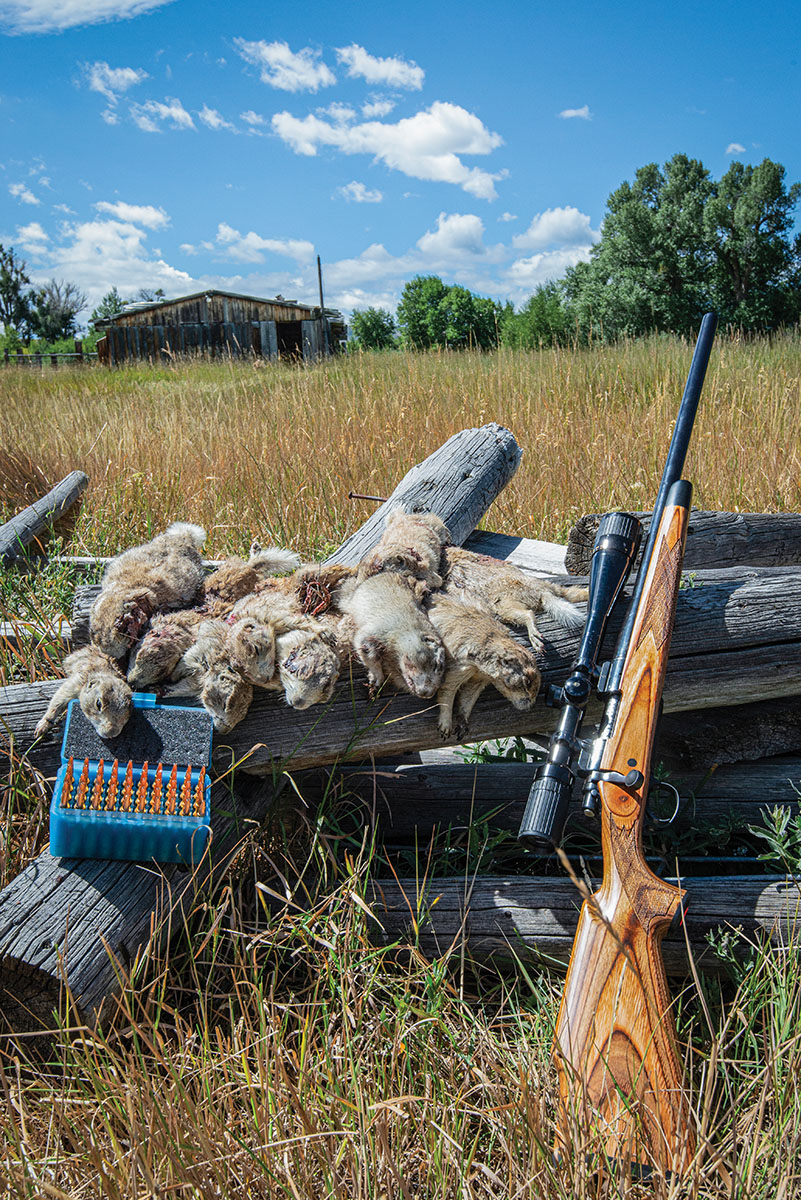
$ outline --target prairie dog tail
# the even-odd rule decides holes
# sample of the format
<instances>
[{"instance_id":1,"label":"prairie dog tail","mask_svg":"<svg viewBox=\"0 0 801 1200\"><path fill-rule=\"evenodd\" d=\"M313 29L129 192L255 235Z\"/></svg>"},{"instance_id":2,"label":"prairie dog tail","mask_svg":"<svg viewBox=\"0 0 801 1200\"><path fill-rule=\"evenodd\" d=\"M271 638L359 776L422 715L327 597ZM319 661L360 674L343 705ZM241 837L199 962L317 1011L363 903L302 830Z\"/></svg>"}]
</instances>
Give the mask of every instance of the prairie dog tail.
<instances>
[{"instance_id":1,"label":"prairie dog tail","mask_svg":"<svg viewBox=\"0 0 801 1200\"><path fill-rule=\"evenodd\" d=\"M190 539L199 550L202 547L206 540L207 535L205 529L197 525L184 522L175 522L170 524L165 532L171 535L184 537Z\"/></svg>"},{"instance_id":2,"label":"prairie dog tail","mask_svg":"<svg viewBox=\"0 0 801 1200\"><path fill-rule=\"evenodd\" d=\"M291 572L300 566L300 556L291 550L278 547L271 547L254 549L252 546L248 563L261 577Z\"/></svg>"},{"instance_id":3,"label":"prairie dog tail","mask_svg":"<svg viewBox=\"0 0 801 1200\"><path fill-rule=\"evenodd\" d=\"M562 586L543 582L542 600L542 607L545 612L560 624L568 628L575 628L585 624L585 614L575 607L576 602L587 601L589 593L587 588L575 586Z\"/></svg>"}]
</instances>

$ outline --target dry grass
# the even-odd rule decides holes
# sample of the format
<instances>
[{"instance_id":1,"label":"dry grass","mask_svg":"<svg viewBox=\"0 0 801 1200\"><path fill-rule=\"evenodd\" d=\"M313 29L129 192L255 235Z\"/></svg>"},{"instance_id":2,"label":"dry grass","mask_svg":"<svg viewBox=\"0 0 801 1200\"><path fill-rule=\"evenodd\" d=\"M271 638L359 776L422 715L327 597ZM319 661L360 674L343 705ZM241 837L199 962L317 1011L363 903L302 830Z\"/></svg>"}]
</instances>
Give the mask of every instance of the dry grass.
<instances>
[{"instance_id":1,"label":"dry grass","mask_svg":"<svg viewBox=\"0 0 801 1200\"><path fill-rule=\"evenodd\" d=\"M800 954L754 951L752 965L720 992L707 985L704 1006L688 992L678 1015L699 1119L716 1153L687 1182L636 1185L614 1168L596 1178L581 1150L558 1171L551 1161L554 1100L548 1049L561 981L543 972L459 972L418 952L378 948L371 938L364 883L376 866L370 846L334 847L313 828L269 847L255 835L224 893L211 904L202 896L176 946L124 989L118 1012L95 1033L63 1025L49 1056L0 1038L0 1194L21 1197L206 1200L233 1197L351 1200L602 1200L620 1197L792 1200L801 1195L801 1093L797 1087L801 994ZM518 475L488 513L488 528L561 541L578 514L618 506L642 509L653 500L691 349L673 338L647 342L573 352L359 356L310 370L225 363L37 373L12 369L0 372L0 504L7 511L30 501L30 490L80 467L91 477L71 551L104 554L128 547L180 517L208 527L210 555L245 550L254 535L319 555L360 524L371 506L346 500L349 490L386 495L405 471L461 428L495 420L511 428L526 452ZM688 466L699 506L747 510L798 510L801 490L801 339L790 337L772 343L717 340ZM17 764L3 783L0 799L0 883L5 883L40 849L46 834L46 797ZM55 567L28 581L2 580L1 616L37 624L68 609L75 576ZM55 643L4 658L3 681L53 675ZM292 898L276 905L275 848L280 844Z\"/></svg>"},{"instance_id":2,"label":"dry grass","mask_svg":"<svg viewBox=\"0 0 801 1200\"><path fill-rule=\"evenodd\" d=\"M677 339L660 338L613 347L532 353L507 351L496 354L358 355L310 369L231 362L102 370L0 371L0 444L27 455L51 481L80 468L91 478L76 536L86 553L115 552L160 530L173 518L191 519L209 528L209 552L242 551L253 536L272 537L311 555L339 542L365 518L366 504L347 500L348 490L385 496L405 471L461 428L495 420L512 430L525 452L518 474L487 515L486 526L525 536L563 540L578 514L620 506L638 509L651 504L689 363L690 347ZM795 510L801 491L801 339L789 336L772 344L717 341L688 465L700 507L762 511Z\"/></svg>"}]
</instances>

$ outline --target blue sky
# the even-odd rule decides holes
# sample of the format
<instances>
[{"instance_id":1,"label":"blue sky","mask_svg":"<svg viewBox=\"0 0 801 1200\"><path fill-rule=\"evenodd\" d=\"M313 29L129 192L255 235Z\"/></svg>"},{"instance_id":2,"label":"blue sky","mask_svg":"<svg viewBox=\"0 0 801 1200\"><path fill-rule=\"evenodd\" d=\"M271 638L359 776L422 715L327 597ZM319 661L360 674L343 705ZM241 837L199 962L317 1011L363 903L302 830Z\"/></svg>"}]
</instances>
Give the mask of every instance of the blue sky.
<instances>
[{"instance_id":1,"label":"blue sky","mask_svg":"<svg viewBox=\"0 0 801 1200\"><path fill-rule=\"evenodd\" d=\"M664 162L677 151L700 158L716 179L736 160L756 164L766 156L786 165L788 183L801 179L800 97L801 5L781 2L764 11L747 4L567 4L408 0L402 5L302 2L294 5L192 0L0 0L0 242L16 247L36 283L53 277L77 283L93 305L114 285L124 295L160 287L171 297L213 285L250 294L317 300L316 254L322 257L326 302L347 311L372 305L394 309L405 280L430 272L494 298L522 303L539 284L590 253L610 192L648 161Z\"/></svg>"}]
</instances>

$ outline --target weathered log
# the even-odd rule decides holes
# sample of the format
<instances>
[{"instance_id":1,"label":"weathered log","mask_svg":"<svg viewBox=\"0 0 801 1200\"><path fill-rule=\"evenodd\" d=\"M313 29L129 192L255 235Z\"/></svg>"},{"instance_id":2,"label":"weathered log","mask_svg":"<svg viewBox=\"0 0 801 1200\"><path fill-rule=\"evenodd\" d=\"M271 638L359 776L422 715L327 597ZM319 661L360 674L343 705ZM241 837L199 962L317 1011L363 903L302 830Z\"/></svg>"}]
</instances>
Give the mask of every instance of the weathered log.
<instances>
[{"instance_id":1,"label":"weathered log","mask_svg":"<svg viewBox=\"0 0 801 1200\"><path fill-rule=\"evenodd\" d=\"M114 960L130 963L157 933L160 940L180 917L180 899L208 881L209 864L218 877L245 818L238 810L232 824L230 793L227 786L216 790L213 807L211 855L195 875L178 866L154 870L152 865L55 859L44 851L0 895L0 999L8 999L0 1008L10 1028L39 1026L58 1003L63 980L68 983L81 1016L90 1022L119 990L119 976ZM461 504L470 509L473 525L509 478L520 455L512 453L513 438L495 426L486 426L470 439L470 454L476 457L475 496L469 485L470 457L461 459ZM31 731L57 683L5 688L0 695L0 712L12 752L19 752L22 731ZM420 495L423 507L436 509L438 499L452 500L447 484L452 469L442 455L419 481L419 494L410 487L405 496ZM274 793L269 787L258 791L246 815L251 819L262 819ZM227 737L216 744L216 760L230 767L233 742ZM296 742L295 719L304 715L277 705L267 718L290 713L290 740ZM315 714L312 724L326 723L328 708ZM54 737L44 749L52 754L58 743ZM490 460L495 462L493 490ZM21 997L11 1008L11 997Z\"/></svg>"},{"instance_id":2,"label":"weathered log","mask_svg":"<svg viewBox=\"0 0 801 1200\"><path fill-rule=\"evenodd\" d=\"M695 573L691 585L680 591L664 696L665 712L724 707L801 695L801 568L745 568ZM243 722L229 735L215 740L218 754L240 761L248 771L271 771L278 760L297 769L348 758L404 753L439 744L435 704L388 693L370 701L361 671L354 668L344 674L330 704L300 712L288 708L271 692L260 693ZM515 735L531 736L553 732L557 712L538 702L528 714L516 711L492 689L487 689L474 710L469 733L471 741ZM19 750L27 748L49 694L41 683L33 696L26 695L23 684L0 691L0 713ZM578 646L578 635L543 617L540 624L547 644L541 659L543 684L563 682ZM621 617L612 619L604 653L610 655ZM598 718L601 708L596 701L588 709L588 722ZM35 748L30 759L37 762Z\"/></svg>"},{"instance_id":3,"label":"weathered log","mask_svg":"<svg viewBox=\"0 0 801 1200\"><path fill-rule=\"evenodd\" d=\"M750 762L774 755L801 753L801 697L795 696L732 707L712 708L697 712L691 722L681 714L665 714L661 722L659 733L659 753L666 765L676 769L707 769L715 764Z\"/></svg>"},{"instance_id":4,"label":"weathered log","mask_svg":"<svg viewBox=\"0 0 801 1200\"><path fill-rule=\"evenodd\" d=\"M454 544L461 545L476 526L497 495L513 476L519 464L522 452L511 433L495 422L476 429L466 429L454 435L426 459L411 469L388 498L351 537L346 540L329 561L354 565L371 550L380 538L388 515L394 508L403 507L409 511L437 513L448 527Z\"/></svg>"},{"instance_id":5,"label":"weathered log","mask_svg":"<svg viewBox=\"0 0 801 1200\"><path fill-rule=\"evenodd\" d=\"M0 564L7 566L24 557L29 546L39 535L47 531L66 514L79 498L88 485L88 478L82 471L73 471L42 498L20 512L0 527Z\"/></svg>"},{"instance_id":6,"label":"weathered log","mask_svg":"<svg viewBox=\"0 0 801 1200\"><path fill-rule=\"evenodd\" d=\"M362 819L376 824L379 840L388 845L414 843L425 844L434 831L448 829L457 835L478 822L487 821L495 828L517 833L537 764L513 762L472 763L456 760L446 763L395 763L379 760L369 764L335 766L332 771L311 771L295 775L295 786L305 802L312 808L327 794L358 801ZM679 831L690 824L695 829L719 827L730 821L741 827L759 823L765 810L779 804L793 813L801 812L801 756L781 756L746 765L725 766L713 771L669 775L669 782L678 789L683 801L675 824ZM597 830L597 824L583 821L578 789L571 804L568 828L583 827ZM660 761L658 744L654 761Z\"/></svg>"},{"instance_id":7,"label":"weathered log","mask_svg":"<svg viewBox=\"0 0 801 1200\"><path fill-rule=\"evenodd\" d=\"M733 567L746 564L756 566L777 566L801 563L801 514L732 513L694 510L691 514L683 566L685 571ZM586 575L589 571L593 544L602 514L587 514L580 518L569 534L564 567L571 575ZM646 540L652 513L635 513L645 526L640 556Z\"/></svg>"},{"instance_id":8,"label":"weathered log","mask_svg":"<svg viewBox=\"0 0 801 1200\"><path fill-rule=\"evenodd\" d=\"M211 850L194 872L180 865L57 858L44 851L0 893L0 1033L46 1031L53 1028L53 1012L64 1006L63 984L67 981L81 1019L93 1023L119 992L119 971L131 970L152 949L163 944L170 933L178 930L198 891L218 880L254 823L261 823L276 793L266 785L249 797L228 781L213 786Z\"/></svg>"},{"instance_id":9,"label":"weathered log","mask_svg":"<svg viewBox=\"0 0 801 1200\"><path fill-rule=\"evenodd\" d=\"M543 877L463 877L417 880L379 879L368 887L366 899L374 915L371 935L376 944L416 944L428 955L440 958L466 953L476 961L535 961L565 965L569 959L582 897L570 879ZM801 887L796 880L765 876L717 877L681 879L689 894L685 927L696 964L708 973L726 973L726 964L707 943L707 935L724 935L734 955L745 958L750 948L747 941L764 940L778 949L798 937ZM681 976L689 971L684 931L671 932L662 943L668 973Z\"/></svg>"}]
</instances>

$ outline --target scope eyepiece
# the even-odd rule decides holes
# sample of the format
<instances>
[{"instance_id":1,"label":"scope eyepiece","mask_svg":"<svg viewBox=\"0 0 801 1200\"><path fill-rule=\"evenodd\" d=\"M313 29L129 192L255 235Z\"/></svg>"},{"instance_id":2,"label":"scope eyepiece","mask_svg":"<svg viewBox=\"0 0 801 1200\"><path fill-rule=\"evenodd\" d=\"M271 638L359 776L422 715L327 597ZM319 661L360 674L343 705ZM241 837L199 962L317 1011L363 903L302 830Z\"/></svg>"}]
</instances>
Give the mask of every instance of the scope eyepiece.
<instances>
[{"instance_id":1,"label":"scope eyepiece","mask_svg":"<svg viewBox=\"0 0 801 1200\"><path fill-rule=\"evenodd\" d=\"M518 837L550 850L561 836L574 783L574 775L568 766L547 761L539 769L532 785L520 827Z\"/></svg>"}]
</instances>

